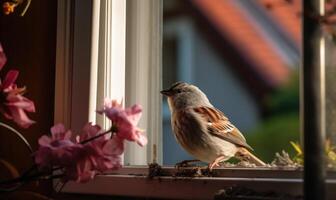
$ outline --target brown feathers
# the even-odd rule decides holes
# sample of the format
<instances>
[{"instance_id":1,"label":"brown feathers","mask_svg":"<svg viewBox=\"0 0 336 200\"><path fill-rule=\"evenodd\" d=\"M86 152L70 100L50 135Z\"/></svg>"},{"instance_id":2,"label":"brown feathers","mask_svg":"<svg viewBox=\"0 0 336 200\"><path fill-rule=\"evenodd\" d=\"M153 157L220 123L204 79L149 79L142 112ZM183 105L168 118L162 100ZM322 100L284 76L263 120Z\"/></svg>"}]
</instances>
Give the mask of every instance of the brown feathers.
<instances>
[{"instance_id":1,"label":"brown feathers","mask_svg":"<svg viewBox=\"0 0 336 200\"><path fill-rule=\"evenodd\" d=\"M225 115L220 111L215 108L211 107L196 107L198 108L194 108L194 111L202 116L203 119L207 121L208 127L207 127L210 133L220 138L235 144L239 146L244 147L250 150L254 150L246 143L246 139L244 137L237 128L233 125L231 123Z\"/></svg>"}]
</instances>

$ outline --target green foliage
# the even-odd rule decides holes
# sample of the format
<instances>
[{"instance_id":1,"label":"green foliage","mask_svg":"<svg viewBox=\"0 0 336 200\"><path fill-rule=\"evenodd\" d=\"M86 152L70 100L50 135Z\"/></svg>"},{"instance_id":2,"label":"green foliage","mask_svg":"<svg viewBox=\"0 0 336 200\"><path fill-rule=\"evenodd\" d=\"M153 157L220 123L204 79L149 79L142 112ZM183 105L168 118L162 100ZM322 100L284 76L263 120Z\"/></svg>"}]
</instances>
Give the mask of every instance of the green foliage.
<instances>
[{"instance_id":1,"label":"green foliage","mask_svg":"<svg viewBox=\"0 0 336 200\"><path fill-rule=\"evenodd\" d=\"M271 115L285 114L293 112L299 112L300 97L299 88L299 77L298 72L295 71L291 76L288 83L284 85L284 86L280 88L267 99L266 104L267 108Z\"/></svg>"},{"instance_id":2,"label":"green foliage","mask_svg":"<svg viewBox=\"0 0 336 200\"><path fill-rule=\"evenodd\" d=\"M296 153L296 155L294 155L293 160L295 162L301 165L303 165L304 160L303 153L303 149L302 149L300 144L298 143L300 142L296 142L290 141L290 143L294 149Z\"/></svg>"},{"instance_id":3,"label":"green foliage","mask_svg":"<svg viewBox=\"0 0 336 200\"><path fill-rule=\"evenodd\" d=\"M325 159L327 163L327 167L329 168L336 169L336 146L331 144L331 142L328 138L325 142ZM295 143L291 141L292 142L290 142L296 152L296 154L293 158L294 161L299 164L303 165L303 160L304 156L302 147L301 146L298 142Z\"/></svg>"},{"instance_id":4,"label":"green foliage","mask_svg":"<svg viewBox=\"0 0 336 200\"><path fill-rule=\"evenodd\" d=\"M292 142L295 141L300 141L300 136L299 132L300 128L299 124L299 77L297 72L294 72L288 84L278 90L269 97L266 102L266 107L270 116L262 122L255 130L246 135L246 139L251 146L254 147L255 153L257 155L266 162L270 163L274 157L283 157L278 152L288 152L289 155L285 154L296 164L303 165L304 159L303 150L299 142ZM328 138L325 143L325 158L328 168L336 169L336 146L332 144Z\"/></svg>"},{"instance_id":5,"label":"green foliage","mask_svg":"<svg viewBox=\"0 0 336 200\"><path fill-rule=\"evenodd\" d=\"M284 150L291 155L295 155L295 151L290 144L289 141L299 141L299 113L289 113L275 116L263 122L260 127L259 127L249 134L245 135L248 143L253 147L256 155L260 157L263 161L267 162L271 162L274 158L275 153Z\"/></svg>"},{"instance_id":6,"label":"green foliage","mask_svg":"<svg viewBox=\"0 0 336 200\"><path fill-rule=\"evenodd\" d=\"M280 152L283 150L287 152L291 155L295 155L295 149L290 145L289 141L299 141L300 137L299 133L300 129L299 114L299 76L297 71L294 70L287 84L277 90L266 99L266 109L268 112L268 117L254 130L249 133L251 134L246 134L246 138L248 142L254 149L256 154L262 159L267 162L271 162L274 158L276 152Z\"/></svg>"}]
</instances>

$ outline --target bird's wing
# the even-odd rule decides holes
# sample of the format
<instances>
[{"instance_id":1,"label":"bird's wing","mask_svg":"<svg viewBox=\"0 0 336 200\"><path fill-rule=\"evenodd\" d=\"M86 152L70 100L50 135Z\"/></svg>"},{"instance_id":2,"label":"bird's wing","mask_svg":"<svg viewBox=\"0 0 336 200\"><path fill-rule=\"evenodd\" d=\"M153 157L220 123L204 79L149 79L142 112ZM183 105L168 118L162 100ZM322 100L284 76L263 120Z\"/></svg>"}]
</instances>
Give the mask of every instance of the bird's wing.
<instances>
[{"instance_id":1,"label":"bird's wing","mask_svg":"<svg viewBox=\"0 0 336 200\"><path fill-rule=\"evenodd\" d=\"M211 107L198 107L193 110L198 114L205 120L206 120L208 124L207 128L210 134L230 142L234 144L239 146L244 147L250 150L254 150L246 143L246 139L244 137L240 132L228 119L222 112L215 108Z\"/></svg>"}]
</instances>

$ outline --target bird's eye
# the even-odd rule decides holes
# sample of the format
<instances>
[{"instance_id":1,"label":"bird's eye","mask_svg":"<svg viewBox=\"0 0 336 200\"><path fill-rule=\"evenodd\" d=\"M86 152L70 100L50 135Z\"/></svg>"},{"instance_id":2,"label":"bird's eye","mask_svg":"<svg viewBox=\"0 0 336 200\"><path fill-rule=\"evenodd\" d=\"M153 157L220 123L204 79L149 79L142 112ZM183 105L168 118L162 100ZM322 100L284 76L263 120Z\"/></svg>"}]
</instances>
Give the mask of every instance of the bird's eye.
<instances>
[{"instance_id":1,"label":"bird's eye","mask_svg":"<svg viewBox=\"0 0 336 200\"><path fill-rule=\"evenodd\" d=\"M176 93L181 93L183 91L180 89L176 89Z\"/></svg>"}]
</instances>

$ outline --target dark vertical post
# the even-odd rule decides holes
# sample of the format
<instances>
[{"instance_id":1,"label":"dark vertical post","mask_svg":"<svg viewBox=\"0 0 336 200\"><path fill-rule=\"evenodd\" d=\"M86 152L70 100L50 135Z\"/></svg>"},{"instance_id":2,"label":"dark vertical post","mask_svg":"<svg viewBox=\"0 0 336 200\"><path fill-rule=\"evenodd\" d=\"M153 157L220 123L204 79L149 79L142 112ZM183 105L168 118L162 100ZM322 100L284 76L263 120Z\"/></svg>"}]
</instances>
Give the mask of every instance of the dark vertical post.
<instances>
[{"instance_id":1,"label":"dark vertical post","mask_svg":"<svg viewBox=\"0 0 336 200\"><path fill-rule=\"evenodd\" d=\"M302 75L303 91L303 121L304 143L304 195L305 200L324 200L326 196L324 155L324 137L320 127L320 114L321 110L320 105L321 101L324 101L324 97L319 96L320 86L323 80L319 80L320 69L320 64L317 59L319 59L319 37L318 32L319 26L317 18L313 17L319 15L318 10L319 0L304 0L303 3L304 7L303 22L303 67L301 75Z\"/></svg>"}]
</instances>

